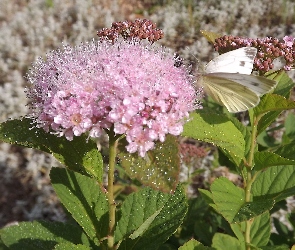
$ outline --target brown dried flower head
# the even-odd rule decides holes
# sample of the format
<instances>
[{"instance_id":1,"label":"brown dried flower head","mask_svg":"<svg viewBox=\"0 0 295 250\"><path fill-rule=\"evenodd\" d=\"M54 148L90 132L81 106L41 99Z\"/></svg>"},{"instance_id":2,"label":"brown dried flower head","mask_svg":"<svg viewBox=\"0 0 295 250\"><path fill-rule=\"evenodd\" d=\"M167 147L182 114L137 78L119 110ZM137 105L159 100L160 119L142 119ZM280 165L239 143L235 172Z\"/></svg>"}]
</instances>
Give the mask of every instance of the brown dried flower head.
<instances>
[{"instance_id":1,"label":"brown dried flower head","mask_svg":"<svg viewBox=\"0 0 295 250\"><path fill-rule=\"evenodd\" d=\"M103 28L102 30L98 31L97 35L103 39L111 40L114 44L114 41L118 39L120 35L122 36L124 40L137 38L137 39L141 40L146 39L152 43L162 38L164 35L162 30L156 28L156 24L149 20L145 19L137 19L134 21L128 21L116 22L112 23L112 24L111 28Z\"/></svg>"},{"instance_id":2,"label":"brown dried flower head","mask_svg":"<svg viewBox=\"0 0 295 250\"><path fill-rule=\"evenodd\" d=\"M185 142L182 142L180 145L180 153L182 161L188 165L200 158L204 158L208 153L204 147L189 143Z\"/></svg>"}]
</instances>

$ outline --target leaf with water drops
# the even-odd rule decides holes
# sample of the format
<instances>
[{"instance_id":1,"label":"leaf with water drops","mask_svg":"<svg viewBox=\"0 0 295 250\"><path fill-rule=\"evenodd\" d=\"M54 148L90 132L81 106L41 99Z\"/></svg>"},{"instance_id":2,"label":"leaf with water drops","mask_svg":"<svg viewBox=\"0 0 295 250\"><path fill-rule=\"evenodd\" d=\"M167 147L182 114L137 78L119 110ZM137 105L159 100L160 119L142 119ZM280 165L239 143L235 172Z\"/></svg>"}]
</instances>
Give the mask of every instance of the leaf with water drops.
<instances>
[{"instance_id":1,"label":"leaf with water drops","mask_svg":"<svg viewBox=\"0 0 295 250\"><path fill-rule=\"evenodd\" d=\"M5 245L11 250L49 250L53 249L56 244L66 242L70 242L74 244L82 244L89 247L92 243L88 240L86 235L83 232L82 228L77 225L65 223L57 222L33 221L35 222L22 222L18 225L5 228L1 230L1 238Z\"/></svg>"},{"instance_id":2,"label":"leaf with water drops","mask_svg":"<svg viewBox=\"0 0 295 250\"><path fill-rule=\"evenodd\" d=\"M0 249L3 250L9 250L3 242L1 238L1 229L0 232Z\"/></svg>"},{"instance_id":3,"label":"leaf with water drops","mask_svg":"<svg viewBox=\"0 0 295 250\"><path fill-rule=\"evenodd\" d=\"M252 217L252 221L250 229L250 235L251 243L256 246L258 246L258 247L267 245L269 241L271 229L271 224L269 212L267 211L253 218ZM240 223L234 223L230 224L231 228L240 242L244 242L245 240L244 236L245 234L246 226L246 222L242 222Z\"/></svg>"},{"instance_id":4,"label":"leaf with water drops","mask_svg":"<svg viewBox=\"0 0 295 250\"><path fill-rule=\"evenodd\" d=\"M277 147L276 151L275 149L275 153L282 157L286 158L290 160L295 160L295 153L294 155L295 149L295 141L292 141L291 143L283 145L279 147Z\"/></svg>"},{"instance_id":5,"label":"leaf with water drops","mask_svg":"<svg viewBox=\"0 0 295 250\"><path fill-rule=\"evenodd\" d=\"M233 222L235 217L238 213L240 209L243 205L245 201L245 197L244 190L236 186L226 178L224 177L220 177L213 182L210 188L212 194L213 200L216 205L217 212L219 212L229 223Z\"/></svg>"},{"instance_id":6,"label":"leaf with water drops","mask_svg":"<svg viewBox=\"0 0 295 250\"><path fill-rule=\"evenodd\" d=\"M83 229L90 239L98 245L100 239L107 236L108 224L108 206L107 197L95 179L80 174L70 170L59 168L52 168L50 174L51 182L56 193L67 210L71 213L73 217Z\"/></svg>"},{"instance_id":7,"label":"leaf with water drops","mask_svg":"<svg viewBox=\"0 0 295 250\"><path fill-rule=\"evenodd\" d=\"M248 202L243 204L238 212L234 218L232 222L234 223L239 222L250 220L250 219L258 216L273 208L274 204L274 200L270 200L266 199L268 200L261 200L252 202Z\"/></svg>"},{"instance_id":8,"label":"leaf with water drops","mask_svg":"<svg viewBox=\"0 0 295 250\"><path fill-rule=\"evenodd\" d=\"M272 152L268 152L264 151L266 152L256 152L254 156L254 160L255 164L254 168L256 172L257 171L268 168L268 167L280 165L295 165L295 160L291 160L283 157L279 155Z\"/></svg>"},{"instance_id":9,"label":"leaf with water drops","mask_svg":"<svg viewBox=\"0 0 295 250\"><path fill-rule=\"evenodd\" d=\"M225 177L220 177L213 182L210 188L212 196L210 202L210 197L207 192L202 191L202 197L207 196L207 200L209 201L209 205L222 215L229 223L235 223L245 221L255 217L271 209L274 204L274 200L262 200L250 202L245 202L245 191L235 185ZM215 202L212 204L212 200Z\"/></svg>"},{"instance_id":10,"label":"leaf with water drops","mask_svg":"<svg viewBox=\"0 0 295 250\"><path fill-rule=\"evenodd\" d=\"M251 134L249 126L246 126L237 119L236 117L230 116L229 118L230 120L241 133L242 134L245 141L245 149L244 154L246 157L249 152L251 147Z\"/></svg>"},{"instance_id":11,"label":"leaf with water drops","mask_svg":"<svg viewBox=\"0 0 295 250\"><path fill-rule=\"evenodd\" d=\"M214 248L205 246L201 243L194 239L191 239L182 246L177 249L180 250L215 250Z\"/></svg>"},{"instance_id":12,"label":"leaf with water drops","mask_svg":"<svg viewBox=\"0 0 295 250\"><path fill-rule=\"evenodd\" d=\"M252 244L259 247L267 245L269 241L271 232L271 224L269 212L266 212L254 218L252 223L251 226L250 236Z\"/></svg>"},{"instance_id":13,"label":"leaf with water drops","mask_svg":"<svg viewBox=\"0 0 295 250\"><path fill-rule=\"evenodd\" d=\"M245 141L243 135L239 129L231 120L230 118L225 115L210 112L202 111L198 111L191 114L190 119L184 126L183 136L187 136L195 139L211 143L219 147L225 154L230 160L238 166L244 157L245 153Z\"/></svg>"},{"instance_id":14,"label":"leaf with water drops","mask_svg":"<svg viewBox=\"0 0 295 250\"><path fill-rule=\"evenodd\" d=\"M274 203L287 198L287 197L295 195L295 165L288 165L286 166L275 166L267 168L266 170L260 173L252 185L253 202L258 201L264 200L264 201L268 200L274 202Z\"/></svg>"},{"instance_id":15,"label":"leaf with water drops","mask_svg":"<svg viewBox=\"0 0 295 250\"><path fill-rule=\"evenodd\" d=\"M115 242L123 241L120 245L119 249L147 250L152 249L156 249L172 235L182 222L187 211L187 203L185 194L182 188L179 186L173 195L154 190L150 188L146 188L142 189L138 192L130 194L123 203L121 209L121 216L117 224L115 232Z\"/></svg>"},{"instance_id":16,"label":"leaf with water drops","mask_svg":"<svg viewBox=\"0 0 295 250\"><path fill-rule=\"evenodd\" d=\"M12 144L38 149L51 154L62 163L66 165L71 170L90 175L95 176L98 181L102 181L103 169L103 163L101 155L97 149L96 143L91 140L87 141L87 137L85 135L78 137L74 137L73 141L69 141L64 137L58 137L52 134L45 132L43 129L34 127L31 120L27 118L24 118L19 120L10 120L0 124L0 140Z\"/></svg>"},{"instance_id":17,"label":"leaf with water drops","mask_svg":"<svg viewBox=\"0 0 295 250\"><path fill-rule=\"evenodd\" d=\"M159 214L163 208L162 206L159 210L155 211L155 213L154 213L144 221L144 223L139 226L129 237L129 238L133 240L137 238L138 237L142 236L145 231L149 228L151 224Z\"/></svg>"},{"instance_id":18,"label":"leaf with water drops","mask_svg":"<svg viewBox=\"0 0 295 250\"><path fill-rule=\"evenodd\" d=\"M141 183L145 185L164 192L173 192L178 184L178 179L180 168L180 160L178 150L178 146L177 139L173 136L167 134L165 142L162 143L158 142L154 150L148 151L144 158L140 157L137 153L131 154L126 152L125 147L122 142L119 146L119 153L118 155L121 161L121 163L129 177L134 179L138 179Z\"/></svg>"}]
</instances>

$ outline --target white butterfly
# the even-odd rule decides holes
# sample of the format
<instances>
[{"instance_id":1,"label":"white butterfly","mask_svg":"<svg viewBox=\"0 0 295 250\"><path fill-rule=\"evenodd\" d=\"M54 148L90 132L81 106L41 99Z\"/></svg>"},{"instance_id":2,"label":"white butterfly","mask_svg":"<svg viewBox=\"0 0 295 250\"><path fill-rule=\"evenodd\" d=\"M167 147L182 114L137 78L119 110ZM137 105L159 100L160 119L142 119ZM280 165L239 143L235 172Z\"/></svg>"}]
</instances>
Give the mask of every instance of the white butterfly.
<instances>
[{"instance_id":1,"label":"white butterfly","mask_svg":"<svg viewBox=\"0 0 295 250\"><path fill-rule=\"evenodd\" d=\"M205 67L205 73L199 75L198 83L204 88L205 92L213 98L217 102L225 106L229 112L234 113L245 111L258 105L260 100L259 96L260 96L272 90L276 86L277 82L260 76L251 75L253 67L254 59L258 50L253 47L244 47L223 54L210 61Z\"/></svg>"}]
</instances>

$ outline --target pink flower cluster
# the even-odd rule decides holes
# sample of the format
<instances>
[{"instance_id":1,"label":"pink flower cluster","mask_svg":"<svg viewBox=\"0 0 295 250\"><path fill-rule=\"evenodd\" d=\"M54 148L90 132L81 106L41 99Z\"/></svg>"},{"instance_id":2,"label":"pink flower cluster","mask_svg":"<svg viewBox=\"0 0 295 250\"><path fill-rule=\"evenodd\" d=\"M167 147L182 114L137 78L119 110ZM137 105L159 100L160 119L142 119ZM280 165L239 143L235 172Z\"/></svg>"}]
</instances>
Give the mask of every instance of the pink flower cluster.
<instances>
[{"instance_id":1,"label":"pink flower cluster","mask_svg":"<svg viewBox=\"0 0 295 250\"><path fill-rule=\"evenodd\" d=\"M61 50L51 51L45 60L40 58L34 64L27 77L32 86L27 89L27 97L31 99L32 116L39 126L60 136L64 136L69 140L86 132L91 137L99 137L103 130L109 130L113 127L116 134L125 134L128 142L127 149L130 153L138 152L140 156L144 156L146 152L154 147L154 142L158 140L164 142L166 134L179 135L188 116L189 112L201 107L198 101L202 96L202 91L194 88L193 81L186 68L174 66L174 58L162 49L155 49L148 45L143 46L140 42L132 41L121 41L113 44L109 41L93 41L73 48L67 45Z\"/></svg>"}]
</instances>

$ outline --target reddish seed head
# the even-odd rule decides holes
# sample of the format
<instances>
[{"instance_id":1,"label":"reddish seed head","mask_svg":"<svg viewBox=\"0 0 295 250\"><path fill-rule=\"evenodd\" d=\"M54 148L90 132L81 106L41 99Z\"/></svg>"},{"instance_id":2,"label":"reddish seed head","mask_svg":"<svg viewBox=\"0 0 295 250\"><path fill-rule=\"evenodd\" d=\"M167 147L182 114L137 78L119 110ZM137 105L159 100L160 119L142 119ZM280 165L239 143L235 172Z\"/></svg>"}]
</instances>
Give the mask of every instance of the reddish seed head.
<instances>
[{"instance_id":1,"label":"reddish seed head","mask_svg":"<svg viewBox=\"0 0 295 250\"><path fill-rule=\"evenodd\" d=\"M97 35L103 39L111 40L114 44L114 41L118 39L119 36L122 36L124 40L130 39L134 39L136 38L140 40L147 39L152 43L162 38L164 35L162 30L156 28L156 23L155 25L152 21L145 19L137 19L134 21L129 21L117 22L113 23L111 28L109 29L105 28L100 31L98 31Z\"/></svg>"}]
</instances>

